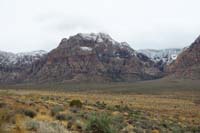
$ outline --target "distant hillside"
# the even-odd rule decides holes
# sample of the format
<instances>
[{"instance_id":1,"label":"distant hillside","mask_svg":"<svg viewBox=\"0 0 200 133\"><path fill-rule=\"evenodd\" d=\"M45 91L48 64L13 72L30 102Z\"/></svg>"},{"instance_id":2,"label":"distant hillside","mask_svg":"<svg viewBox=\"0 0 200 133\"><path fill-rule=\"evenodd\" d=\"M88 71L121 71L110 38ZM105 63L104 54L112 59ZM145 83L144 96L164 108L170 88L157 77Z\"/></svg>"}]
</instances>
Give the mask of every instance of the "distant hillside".
<instances>
[{"instance_id":1,"label":"distant hillside","mask_svg":"<svg viewBox=\"0 0 200 133\"><path fill-rule=\"evenodd\" d=\"M190 47L184 50L177 58L173 63L168 66L168 70L167 71L172 75L178 78L192 78L190 79L196 78L200 79L200 35L190 46Z\"/></svg>"},{"instance_id":2,"label":"distant hillside","mask_svg":"<svg viewBox=\"0 0 200 133\"><path fill-rule=\"evenodd\" d=\"M39 60L40 60L40 58L46 54L47 54L47 52L42 50L37 51L22 53L18 53L16 54L9 52L0 51L0 65L6 65L8 66L22 64L20 65L24 64L22 65L28 64L32 64L34 61Z\"/></svg>"},{"instance_id":3,"label":"distant hillside","mask_svg":"<svg viewBox=\"0 0 200 133\"><path fill-rule=\"evenodd\" d=\"M79 33L79 34L69 37L69 39L63 38L58 47L46 54L17 54L7 53L3 54L1 61L0 78L0 83L40 82L68 82L91 81L99 82L120 81L132 81L153 79L159 77L160 71L155 65L156 64L146 56L133 50L128 44L124 42L120 43L111 38L109 35L102 33L95 34L93 33L89 34L85 34Z\"/></svg>"},{"instance_id":4,"label":"distant hillside","mask_svg":"<svg viewBox=\"0 0 200 133\"><path fill-rule=\"evenodd\" d=\"M0 82L1 84L10 83L17 83L26 80L29 75L35 72L36 71L31 71L33 68L37 66L39 69L39 67L41 63L44 59L45 58L47 53L45 51L41 50L40 51L36 51L24 53L18 53L16 54L8 52L0 51Z\"/></svg>"},{"instance_id":5,"label":"distant hillside","mask_svg":"<svg viewBox=\"0 0 200 133\"><path fill-rule=\"evenodd\" d=\"M160 71L155 67L154 68L154 63L147 57L143 55L139 54L134 50L125 42L120 43L112 39L109 35L103 33L93 34L95 33L87 34L83 34L81 33L74 36L72 36L68 39L64 38L56 49L52 50L48 55L47 60L43 67L41 69L36 75L37 79L41 81L61 81L65 82L88 81L123 81L134 81L141 80L154 79Z\"/></svg>"},{"instance_id":6,"label":"distant hillside","mask_svg":"<svg viewBox=\"0 0 200 133\"><path fill-rule=\"evenodd\" d=\"M102 82L125 81L131 82L136 81L157 79L167 75L174 75L178 78L196 78L200 79L200 37L198 37L190 47L182 49L176 49L154 50L149 49L136 51L129 46L126 42L118 42L111 38L108 34L102 33L93 34L95 33L86 34L80 33L70 37L62 39L58 47L48 53L42 50L28 53L21 53L17 54L0 51L0 84L17 83L38 83L61 82L65 83L72 82Z\"/></svg>"},{"instance_id":7,"label":"distant hillside","mask_svg":"<svg viewBox=\"0 0 200 133\"><path fill-rule=\"evenodd\" d=\"M149 57L151 59L156 62L158 62L162 61L164 63L168 64L172 63L172 61L176 60L177 56L182 52L182 49L174 48L170 48L172 49L164 49L160 50L150 49L142 49L137 51L141 53L142 53Z\"/></svg>"}]
</instances>

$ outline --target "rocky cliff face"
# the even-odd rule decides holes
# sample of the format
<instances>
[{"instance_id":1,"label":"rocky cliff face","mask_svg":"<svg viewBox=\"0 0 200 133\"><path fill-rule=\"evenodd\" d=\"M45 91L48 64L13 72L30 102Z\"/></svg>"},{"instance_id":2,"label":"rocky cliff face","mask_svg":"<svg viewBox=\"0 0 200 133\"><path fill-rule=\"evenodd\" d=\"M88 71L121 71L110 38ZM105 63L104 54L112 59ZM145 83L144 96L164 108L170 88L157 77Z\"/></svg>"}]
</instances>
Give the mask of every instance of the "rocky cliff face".
<instances>
[{"instance_id":1,"label":"rocky cliff face","mask_svg":"<svg viewBox=\"0 0 200 133\"><path fill-rule=\"evenodd\" d=\"M172 49L163 49L159 50L151 49L144 49L138 50L138 52L142 53L149 57L149 58L155 62L159 62L161 61L166 64L167 64L167 65L171 63L175 60L176 60L177 56L182 52L182 49L174 48L170 48Z\"/></svg>"},{"instance_id":2,"label":"rocky cliff face","mask_svg":"<svg viewBox=\"0 0 200 133\"><path fill-rule=\"evenodd\" d=\"M59 46L48 53L42 54L20 54L21 56L15 54L11 54L5 53L0 56L0 83L12 83L35 82L43 82L41 83L50 82L72 82L93 81L98 82L121 81L131 81L144 80L158 78L160 75L160 70L156 66L156 65L153 61L143 54L137 52L131 48L128 44L124 42L120 43L112 39L109 35L103 33L93 34L79 34L72 36L67 39L65 38L60 42Z\"/></svg>"},{"instance_id":3,"label":"rocky cliff face","mask_svg":"<svg viewBox=\"0 0 200 133\"><path fill-rule=\"evenodd\" d=\"M0 51L0 84L9 83L40 82L72 82L93 81L98 82L121 81L129 81L146 80L151 79L158 78L162 76L166 73L171 76L175 76L179 78L200 78L200 37L197 38L191 46L183 50L178 56L176 60L169 64L165 62L165 66L161 68L164 64L162 62L153 60L150 56L150 58L144 54L134 50L125 42L120 43L112 39L109 35L102 33L94 34L79 34L72 36L67 39L65 38L60 42L59 46L48 53L43 51L39 51L28 53L24 53L16 54L4 52ZM170 57L172 56L171 52L167 52ZM166 70L162 68L166 66Z\"/></svg>"},{"instance_id":4,"label":"rocky cliff face","mask_svg":"<svg viewBox=\"0 0 200 133\"><path fill-rule=\"evenodd\" d=\"M69 39L64 38L56 49L52 50L48 55L47 60L45 64L39 71L33 79L38 79L45 82L50 81L62 81L66 82L77 81L130 81L139 80L152 79L156 77L159 72L159 70L155 67L153 62L149 58L144 55L139 54L135 51L126 43L119 43L112 39L109 35L101 33L96 34L78 34L69 38Z\"/></svg>"},{"instance_id":5,"label":"rocky cliff face","mask_svg":"<svg viewBox=\"0 0 200 133\"><path fill-rule=\"evenodd\" d=\"M171 75L181 78L200 78L200 35L191 45L190 47L186 49L177 57L176 61L171 64L168 68L167 70L170 74Z\"/></svg>"},{"instance_id":6,"label":"rocky cliff face","mask_svg":"<svg viewBox=\"0 0 200 133\"><path fill-rule=\"evenodd\" d=\"M29 76L30 72L30 71L36 64L40 64L40 63L46 55L46 52L41 50L40 51L36 51L25 53L20 53L16 54L7 52L0 51L0 83L13 83L20 82L24 80Z\"/></svg>"},{"instance_id":7,"label":"rocky cliff face","mask_svg":"<svg viewBox=\"0 0 200 133\"><path fill-rule=\"evenodd\" d=\"M166 67L172 63L172 62L176 60L177 56L184 50L182 49L175 48L172 48L168 49L163 49L159 50L151 49L144 49L138 50L138 52L143 54L150 58L151 60L155 62L157 67L162 71L165 71Z\"/></svg>"}]
</instances>

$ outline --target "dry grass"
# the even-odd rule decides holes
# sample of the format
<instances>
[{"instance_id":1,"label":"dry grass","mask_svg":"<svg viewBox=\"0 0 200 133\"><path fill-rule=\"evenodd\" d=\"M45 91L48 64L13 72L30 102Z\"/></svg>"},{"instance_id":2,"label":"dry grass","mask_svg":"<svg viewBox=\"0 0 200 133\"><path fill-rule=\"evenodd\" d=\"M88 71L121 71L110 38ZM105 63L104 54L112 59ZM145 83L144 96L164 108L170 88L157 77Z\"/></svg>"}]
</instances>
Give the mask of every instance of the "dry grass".
<instances>
[{"instance_id":1,"label":"dry grass","mask_svg":"<svg viewBox=\"0 0 200 133\"><path fill-rule=\"evenodd\" d=\"M99 84L81 84L77 85L71 84L68 85L64 84L51 86L48 90L48 84L45 89L24 88L20 89L20 86L11 86L3 87L4 90L0 90L0 125L2 130L9 132L19 133L28 132L58 132L58 130L61 132L83 133L87 132L104 131L125 133L140 132L148 132L152 133L165 132L200 132L200 103L199 105L200 97L200 82L189 80L177 81L165 80L158 81L149 81L134 83L114 83L101 85ZM105 127L102 121L106 121L108 124L105 129L99 129L99 127ZM96 116L102 116L99 114L106 114L103 116L109 116L109 119L105 118L97 117ZM76 101L75 103L80 106L72 106L72 101ZM31 112L34 112L34 116L30 117ZM97 124L91 124L94 120ZM95 114L95 119L91 119L94 115Z\"/></svg>"},{"instance_id":2,"label":"dry grass","mask_svg":"<svg viewBox=\"0 0 200 133\"><path fill-rule=\"evenodd\" d=\"M53 132L58 129L68 132L87 132L86 129L90 116L94 113L105 113L112 117L111 127L119 127L117 132L137 132L141 131L152 132L174 132L178 131L199 132L200 116L200 106L196 102L197 98L196 94L189 92L171 94L163 93L159 95L147 94L143 94L139 95L134 93L130 94L92 93L88 93L81 92L77 93L73 92L60 92L54 93L50 91L20 91L11 90L7 91L0 91L1 104L6 105L4 108L0 108L0 113L7 109L14 113L12 116L14 120L7 120L1 119L1 126L5 126L8 131L19 132L29 132L33 131L38 132L46 131ZM70 102L73 100L79 100L83 103L82 108L76 108L70 107ZM37 116L31 117L24 115L23 111L24 109L33 110ZM55 107L60 107L63 109L57 111L53 116L51 110ZM34 129L28 128L26 126L28 121L34 121L33 123L29 123ZM39 128L37 123L44 126ZM64 117L64 119L58 118L56 116ZM58 124L51 124L56 123Z\"/></svg>"}]
</instances>

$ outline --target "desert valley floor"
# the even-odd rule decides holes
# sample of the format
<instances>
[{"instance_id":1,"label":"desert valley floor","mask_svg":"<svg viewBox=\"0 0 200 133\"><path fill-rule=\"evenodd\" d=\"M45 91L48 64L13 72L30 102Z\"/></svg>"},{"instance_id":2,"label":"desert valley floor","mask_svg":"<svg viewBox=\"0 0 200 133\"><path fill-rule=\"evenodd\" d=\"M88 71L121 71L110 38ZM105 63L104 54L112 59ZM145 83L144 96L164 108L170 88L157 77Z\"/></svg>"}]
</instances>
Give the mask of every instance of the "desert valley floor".
<instances>
[{"instance_id":1,"label":"desert valley floor","mask_svg":"<svg viewBox=\"0 0 200 133\"><path fill-rule=\"evenodd\" d=\"M1 132L22 133L71 133L135 133L160 133L164 132L169 133L182 133L180 132L196 133L200 132L200 80L175 80L161 79L163 80L147 81L132 83L128 83L86 84L70 84L34 85L1 86L0 97L0 120Z\"/></svg>"}]
</instances>

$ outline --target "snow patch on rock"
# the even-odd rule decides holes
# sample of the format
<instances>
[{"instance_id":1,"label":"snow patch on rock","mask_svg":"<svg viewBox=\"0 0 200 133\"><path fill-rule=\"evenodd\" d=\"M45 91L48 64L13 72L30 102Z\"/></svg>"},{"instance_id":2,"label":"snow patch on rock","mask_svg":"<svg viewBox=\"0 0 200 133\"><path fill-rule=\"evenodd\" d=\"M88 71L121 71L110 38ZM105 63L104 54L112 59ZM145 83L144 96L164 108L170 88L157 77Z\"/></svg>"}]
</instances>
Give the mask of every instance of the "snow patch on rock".
<instances>
[{"instance_id":1,"label":"snow patch on rock","mask_svg":"<svg viewBox=\"0 0 200 133\"><path fill-rule=\"evenodd\" d=\"M138 52L143 54L150 58L152 61L157 62L162 61L167 64L169 64L173 62L182 51L182 49L174 48L175 49L171 48L173 49L166 49L158 50L150 49L146 49L138 50Z\"/></svg>"},{"instance_id":2,"label":"snow patch on rock","mask_svg":"<svg viewBox=\"0 0 200 133\"><path fill-rule=\"evenodd\" d=\"M82 38L86 40L94 41L98 43L104 42L105 41L109 41L113 43L113 44L118 43L116 41L111 38L108 34L104 33L79 33L78 35Z\"/></svg>"},{"instance_id":3,"label":"snow patch on rock","mask_svg":"<svg viewBox=\"0 0 200 133\"><path fill-rule=\"evenodd\" d=\"M46 54L47 54L47 52L42 50L37 51L22 53L16 53L15 55L15 53L0 51L0 64L3 65L13 65L21 63L22 64L30 64L37 60L38 60L43 56Z\"/></svg>"},{"instance_id":4,"label":"snow patch on rock","mask_svg":"<svg viewBox=\"0 0 200 133\"><path fill-rule=\"evenodd\" d=\"M82 50L85 51L92 51L92 48L90 47L83 46L79 48Z\"/></svg>"}]
</instances>

